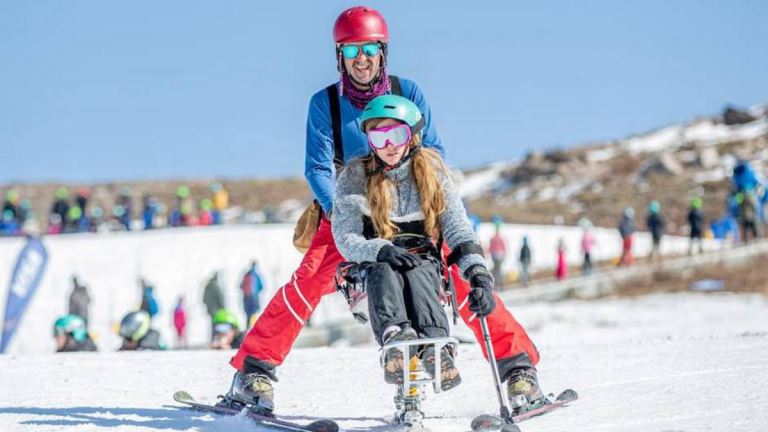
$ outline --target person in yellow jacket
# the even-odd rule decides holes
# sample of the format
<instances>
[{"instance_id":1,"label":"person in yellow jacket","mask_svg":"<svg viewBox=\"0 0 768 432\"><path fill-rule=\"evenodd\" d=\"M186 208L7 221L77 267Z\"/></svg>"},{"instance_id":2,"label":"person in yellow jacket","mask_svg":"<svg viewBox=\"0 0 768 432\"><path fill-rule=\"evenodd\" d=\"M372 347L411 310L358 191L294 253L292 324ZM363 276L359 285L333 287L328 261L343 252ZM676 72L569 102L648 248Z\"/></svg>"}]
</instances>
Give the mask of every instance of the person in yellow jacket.
<instances>
[{"instance_id":1,"label":"person in yellow jacket","mask_svg":"<svg viewBox=\"0 0 768 432\"><path fill-rule=\"evenodd\" d=\"M212 213L213 219L213 224L217 225L222 223L222 219L221 212L226 209L229 205L229 195L227 191L223 188L222 184L218 182L213 182L210 187L213 194L213 209Z\"/></svg>"}]
</instances>

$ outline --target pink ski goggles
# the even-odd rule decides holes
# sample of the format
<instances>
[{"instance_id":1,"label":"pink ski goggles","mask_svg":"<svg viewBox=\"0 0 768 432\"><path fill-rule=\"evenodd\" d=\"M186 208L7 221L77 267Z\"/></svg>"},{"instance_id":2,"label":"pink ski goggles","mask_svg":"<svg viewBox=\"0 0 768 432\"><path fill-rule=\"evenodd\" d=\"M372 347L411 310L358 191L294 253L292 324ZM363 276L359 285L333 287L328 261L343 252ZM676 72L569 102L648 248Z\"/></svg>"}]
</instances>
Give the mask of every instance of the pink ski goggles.
<instances>
[{"instance_id":1,"label":"pink ski goggles","mask_svg":"<svg viewBox=\"0 0 768 432\"><path fill-rule=\"evenodd\" d=\"M390 144L396 147L400 147L408 143L411 138L411 131L409 126L405 124L397 124L380 128L374 128L367 131L368 142L371 148L376 149L383 149Z\"/></svg>"}]
</instances>

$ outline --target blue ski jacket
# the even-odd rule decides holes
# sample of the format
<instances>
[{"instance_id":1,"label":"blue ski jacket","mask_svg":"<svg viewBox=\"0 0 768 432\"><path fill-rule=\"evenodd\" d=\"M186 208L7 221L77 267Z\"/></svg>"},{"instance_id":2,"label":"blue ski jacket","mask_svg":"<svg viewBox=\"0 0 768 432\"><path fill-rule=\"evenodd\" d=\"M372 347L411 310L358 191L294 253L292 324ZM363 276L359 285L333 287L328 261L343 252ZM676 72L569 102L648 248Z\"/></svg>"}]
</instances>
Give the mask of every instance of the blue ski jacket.
<instances>
[{"instance_id":1,"label":"blue ski jacket","mask_svg":"<svg viewBox=\"0 0 768 432\"><path fill-rule=\"evenodd\" d=\"M334 146L329 103L326 89L324 88L313 95L309 104L306 134L305 175L314 196L322 207L326 214L332 209L335 184ZM368 155L369 149L366 135L361 131L359 117L362 111L354 106L348 98L342 95L339 99L343 148L345 165L350 160ZM418 106L425 118L425 127L422 133L422 145L436 149L445 159L445 152L431 117L431 111L419 87L411 80L400 78L402 94Z\"/></svg>"}]
</instances>

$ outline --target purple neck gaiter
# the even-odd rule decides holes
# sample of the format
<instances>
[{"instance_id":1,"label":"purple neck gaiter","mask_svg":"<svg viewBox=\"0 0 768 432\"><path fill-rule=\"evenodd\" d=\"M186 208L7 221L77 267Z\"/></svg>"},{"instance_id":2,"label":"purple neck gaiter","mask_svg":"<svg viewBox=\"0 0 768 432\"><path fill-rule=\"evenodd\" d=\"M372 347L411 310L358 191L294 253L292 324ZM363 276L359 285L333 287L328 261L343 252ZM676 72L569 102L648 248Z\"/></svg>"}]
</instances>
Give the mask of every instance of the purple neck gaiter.
<instances>
[{"instance_id":1,"label":"purple neck gaiter","mask_svg":"<svg viewBox=\"0 0 768 432\"><path fill-rule=\"evenodd\" d=\"M375 79L373 84L369 90L361 90L354 86L352 80L346 72L342 72L341 77L341 93L348 98L355 107L362 110L368 102L376 97L390 92L391 87L389 78L386 70L386 66L382 64L379 77Z\"/></svg>"}]
</instances>

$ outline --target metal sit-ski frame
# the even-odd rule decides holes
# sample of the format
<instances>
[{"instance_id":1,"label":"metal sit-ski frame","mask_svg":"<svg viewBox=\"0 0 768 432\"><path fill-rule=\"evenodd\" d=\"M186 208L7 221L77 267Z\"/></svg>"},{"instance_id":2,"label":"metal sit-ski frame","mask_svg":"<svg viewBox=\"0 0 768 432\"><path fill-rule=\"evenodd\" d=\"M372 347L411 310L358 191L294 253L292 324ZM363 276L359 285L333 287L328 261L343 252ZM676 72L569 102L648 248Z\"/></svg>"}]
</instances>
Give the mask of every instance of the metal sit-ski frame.
<instances>
[{"instance_id":1,"label":"metal sit-ski frame","mask_svg":"<svg viewBox=\"0 0 768 432\"><path fill-rule=\"evenodd\" d=\"M455 354L458 344L458 339L451 337L443 338L431 338L393 342L383 346L380 359L383 368L385 364L386 354L389 349L398 349L403 356L404 362L402 384L398 385L397 393L394 399L396 410L393 419L395 423L410 426L420 426L424 416L420 402L426 398L426 386L431 382L435 393L442 393L440 366L442 350L445 346L450 346ZM418 347L423 348L430 345L434 346L435 360L435 372L432 378L421 365L421 361L415 356L411 358L410 353L412 347Z\"/></svg>"}]
</instances>

